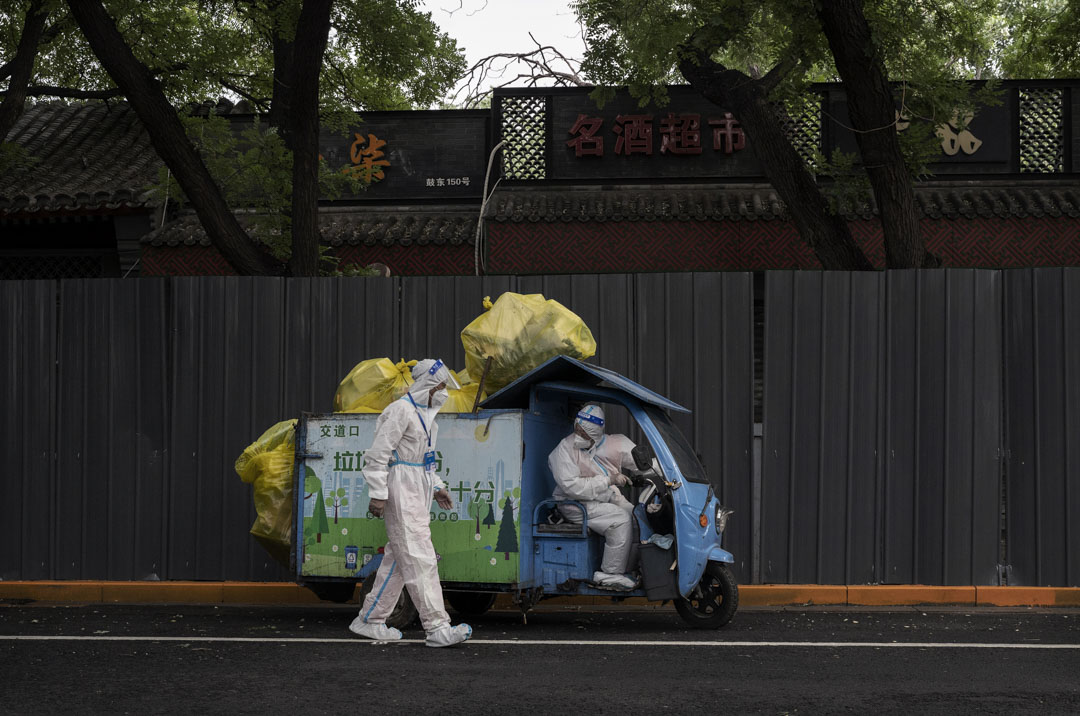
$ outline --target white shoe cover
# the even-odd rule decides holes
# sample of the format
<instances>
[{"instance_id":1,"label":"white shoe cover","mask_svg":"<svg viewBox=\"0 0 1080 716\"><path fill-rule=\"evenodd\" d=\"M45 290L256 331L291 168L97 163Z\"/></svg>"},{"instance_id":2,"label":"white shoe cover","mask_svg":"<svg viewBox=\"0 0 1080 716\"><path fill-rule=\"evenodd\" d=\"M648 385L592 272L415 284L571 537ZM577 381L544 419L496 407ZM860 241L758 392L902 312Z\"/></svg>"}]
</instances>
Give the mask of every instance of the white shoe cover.
<instances>
[{"instance_id":1,"label":"white shoe cover","mask_svg":"<svg viewBox=\"0 0 1080 716\"><path fill-rule=\"evenodd\" d=\"M394 641L402 639L402 633L396 628L390 627L383 623L367 623L363 621L362 617L357 616L349 626L349 630L356 635L379 641Z\"/></svg>"},{"instance_id":2,"label":"white shoe cover","mask_svg":"<svg viewBox=\"0 0 1080 716\"><path fill-rule=\"evenodd\" d=\"M619 574L611 574L598 571L593 574L593 582L598 585L612 589L629 591L633 589L637 586L636 582L625 575Z\"/></svg>"},{"instance_id":3,"label":"white shoe cover","mask_svg":"<svg viewBox=\"0 0 1080 716\"><path fill-rule=\"evenodd\" d=\"M426 646L433 647L446 647L455 645L463 642L470 638L472 633L472 627L465 623L452 627L449 625L445 625L433 631L428 633L425 642Z\"/></svg>"}]
</instances>

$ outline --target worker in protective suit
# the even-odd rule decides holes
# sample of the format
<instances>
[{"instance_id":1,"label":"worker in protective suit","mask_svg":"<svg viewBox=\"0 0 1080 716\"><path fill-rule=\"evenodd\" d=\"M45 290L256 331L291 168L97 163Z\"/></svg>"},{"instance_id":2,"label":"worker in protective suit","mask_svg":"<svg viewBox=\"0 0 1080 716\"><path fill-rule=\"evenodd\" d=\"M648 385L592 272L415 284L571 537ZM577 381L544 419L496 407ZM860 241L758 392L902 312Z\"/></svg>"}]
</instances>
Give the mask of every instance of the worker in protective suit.
<instances>
[{"instance_id":1,"label":"worker in protective suit","mask_svg":"<svg viewBox=\"0 0 1080 716\"><path fill-rule=\"evenodd\" d=\"M637 467L631 453L635 445L629 438L622 434L604 435L604 410L597 404L587 404L575 415L573 432L563 439L549 455L548 464L556 483L553 497L558 500L575 500L583 504L588 518L588 528L605 536L605 547L600 571L594 572L593 581L599 586L619 590L633 589L638 582L626 574L632 535L632 506L618 489L630 481L622 471ZM575 505L560 505L559 510L570 521L578 524L582 522L581 512Z\"/></svg>"},{"instance_id":2,"label":"worker in protective suit","mask_svg":"<svg viewBox=\"0 0 1080 716\"><path fill-rule=\"evenodd\" d=\"M427 359L417 363L412 372L414 382L406 395L390 404L378 418L372 447L365 453L364 477L369 488L369 510L375 517L384 517L388 540L373 587L349 628L354 634L377 640L399 640L402 632L384 623L397 603L403 585L407 587L426 633L425 645L435 647L452 646L468 639L473 631L467 623L452 627L444 603L430 529L430 508L433 497L442 509L452 509L451 495L435 472L435 449L438 429L435 420L438 411L448 398L447 387L460 388L452 374L440 360Z\"/></svg>"}]
</instances>

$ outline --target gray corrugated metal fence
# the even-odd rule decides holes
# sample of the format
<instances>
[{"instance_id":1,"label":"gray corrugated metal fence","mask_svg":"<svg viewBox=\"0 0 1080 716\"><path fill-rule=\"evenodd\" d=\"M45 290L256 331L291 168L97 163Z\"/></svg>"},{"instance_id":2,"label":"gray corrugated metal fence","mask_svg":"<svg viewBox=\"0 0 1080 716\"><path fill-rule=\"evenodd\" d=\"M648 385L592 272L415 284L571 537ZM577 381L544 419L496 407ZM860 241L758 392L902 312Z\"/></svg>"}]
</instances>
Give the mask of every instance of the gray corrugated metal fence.
<instances>
[{"instance_id":1,"label":"gray corrugated metal fence","mask_svg":"<svg viewBox=\"0 0 1080 716\"><path fill-rule=\"evenodd\" d=\"M271 424L304 411L329 411L338 382L356 362L369 357L411 358L440 355L460 369L465 363L458 332L482 311L481 298L511 290L544 293L577 311L593 329L598 341L597 361L673 397L698 412L681 426L698 439L707 468L723 473L723 497L739 511L729 539L744 579L748 577L750 546L749 492L752 421L751 277L747 274L352 279L193 278L0 283L0 430L5 437L0 448L0 579L288 579L246 532L254 518L249 489L231 469L240 451Z\"/></svg>"},{"instance_id":2,"label":"gray corrugated metal fence","mask_svg":"<svg viewBox=\"0 0 1080 716\"><path fill-rule=\"evenodd\" d=\"M763 448L761 577L765 582L976 584L996 583L999 539L1001 361L1001 276L995 271L952 270L875 273L770 273L766 283L765 399Z\"/></svg>"},{"instance_id":3,"label":"gray corrugated metal fence","mask_svg":"<svg viewBox=\"0 0 1080 716\"><path fill-rule=\"evenodd\" d=\"M1030 585L1080 585L1080 447L1078 441L1080 426L1080 269L1039 269L1005 272L1006 411L1007 435L1006 501L1007 561L1010 583Z\"/></svg>"},{"instance_id":4,"label":"gray corrugated metal fence","mask_svg":"<svg viewBox=\"0 0 1080 716\"><path fill-rule=\"evenodd\" d=\"M764 298L764 414L761 474L753 475L753 290L749 274L677 274L351 279L195 278L0 283L0 504L0 579L288 579L246 533L254 517L249 490L231 470L236 455L268 425L306 410L328 412L338 381L363 358L444 356L455 368L465 365L458 332L481 311L481 298L508 290L543 293L574 309L591 326L599 342L596 360L695 410L677 421L700 449L707 469L721 475L721 498L737 511L726 539L743 582L994 584L1080 585L1080 460L1074 434L1080 424L1080 272L1075 269L962 270L872 273L777 272L766 275Z\"/></svg>"}]
</instances>

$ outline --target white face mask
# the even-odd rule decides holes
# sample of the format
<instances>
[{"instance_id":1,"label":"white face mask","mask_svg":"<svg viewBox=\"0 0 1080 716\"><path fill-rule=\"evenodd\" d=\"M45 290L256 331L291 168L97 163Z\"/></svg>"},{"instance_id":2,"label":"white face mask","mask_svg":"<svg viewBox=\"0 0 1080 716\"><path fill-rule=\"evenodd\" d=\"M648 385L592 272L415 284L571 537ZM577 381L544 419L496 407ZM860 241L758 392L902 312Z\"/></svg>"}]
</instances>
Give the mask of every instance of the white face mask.
<instances>
[{"instance_id":1,"label":"white face mask","mask_svg":"<svg viewBox=\"0 0 1080 716\"><path fill-rule=\"evenodd\" d=\"M574 441L574 446L579 449L586 450L592 447L594 441L590 439L575 434Z\"/></svg>"},{"instance_id":2,"label":"white face mask","mask_svg":"<svg viewBox=\"0 0 1080 716\"><path fill-rule=\"evenodd\" d=\"M449 394L446 389L439 389L431 397L430 407L435 408L441 408L446 402L448 400Z\"/></svg>"}]
</instances>

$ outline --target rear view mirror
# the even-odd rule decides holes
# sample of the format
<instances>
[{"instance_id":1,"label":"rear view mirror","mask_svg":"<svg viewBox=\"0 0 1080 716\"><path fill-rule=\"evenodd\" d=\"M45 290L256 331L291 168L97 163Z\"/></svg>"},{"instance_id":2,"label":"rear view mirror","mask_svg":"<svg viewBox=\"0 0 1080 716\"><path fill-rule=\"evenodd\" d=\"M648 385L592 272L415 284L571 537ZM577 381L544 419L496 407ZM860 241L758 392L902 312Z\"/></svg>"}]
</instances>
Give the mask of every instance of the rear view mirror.
<instances>
[{"instance_id":1,"label":"rear view mirror","mask_svg":"<svg viewBox=\"0 0 1080 716\"><path fill-rule=\"evenodd\" d=\"M653 449L646 441L635 446L632 451L632 456L638 470L643 472L649 470L652 466L652 462L655 456Z\"/></svg>"}]
</instances>

